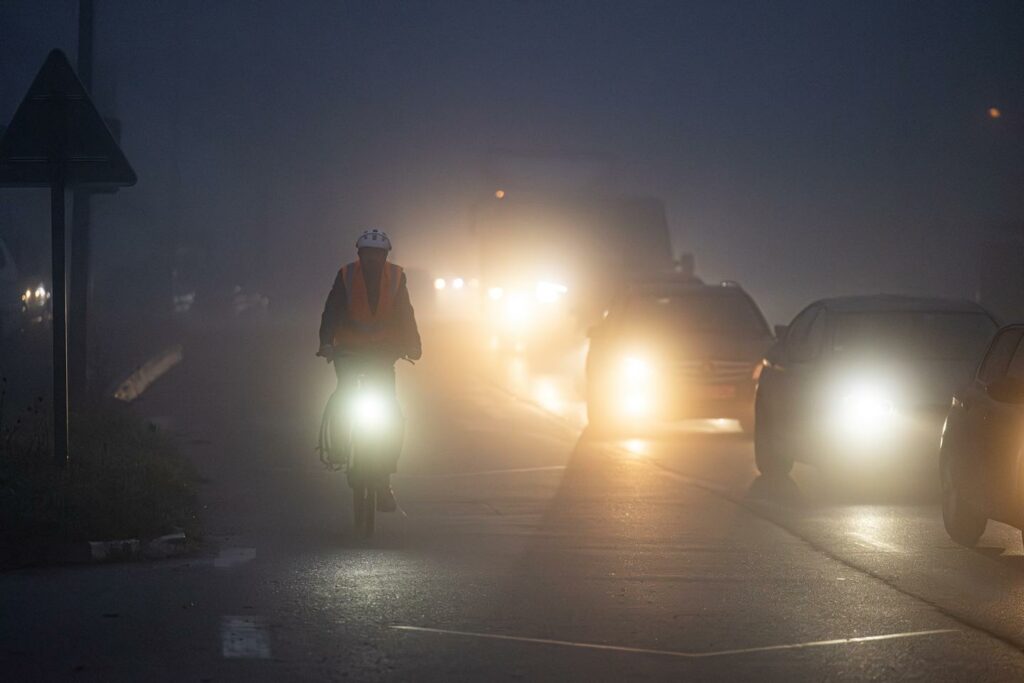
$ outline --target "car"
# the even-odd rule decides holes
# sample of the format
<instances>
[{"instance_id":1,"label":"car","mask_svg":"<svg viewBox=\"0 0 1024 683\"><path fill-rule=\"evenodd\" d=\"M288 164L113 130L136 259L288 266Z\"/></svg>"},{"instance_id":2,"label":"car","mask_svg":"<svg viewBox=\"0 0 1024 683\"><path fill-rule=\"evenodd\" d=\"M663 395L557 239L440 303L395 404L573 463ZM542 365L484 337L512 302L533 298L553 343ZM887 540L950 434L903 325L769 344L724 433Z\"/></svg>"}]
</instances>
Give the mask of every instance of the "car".
<instances>
[{"instance_id":1,"label":"car","mask_svg":"<svg viewBox=\"0 0 1024 683\"><path fill-rule=\"evenodd\" d=\"M998 324L982 306L970 301L888 295L832 297L817 301L804 308L787 326L776 328L777 343L766 354L756 393L754 446L756 467L764 475L787 475L796 461L853 470L890 470L935 467L942 424L953 393L968 382Z\"/></svg>"},{"instance_id":2,"label":"car","mask_svg":"<svg viewBox=\"0 0 1024 683\"><path fill-rule=\"evenodd\" d=\"M747 429L752 427L755 378L765 351L774 341L770 328L753 298L737 283L706 284L695 278L668 276L633 282L613 304L603 320L589 330L590 345L586 361L586 398L589 424L598 427L634 426L669 420L705 418L736 419Z\"/></svg>"},{"instance_id":3,"label":"car","mask_svg":"<svg viewBox=\"0 0 1024 683\"><path fill-rule=\"evenodd\" d=\"M940 447L940 477L942 492L942 513L945 529L955 541L968 546L974 546L991 518L1024 529L1024 482L1022 478L1024 431L1024 324L1014 324L1001 328L992 341L972 381L953 396L943 428Z\"/></svg>"}]
</instances>

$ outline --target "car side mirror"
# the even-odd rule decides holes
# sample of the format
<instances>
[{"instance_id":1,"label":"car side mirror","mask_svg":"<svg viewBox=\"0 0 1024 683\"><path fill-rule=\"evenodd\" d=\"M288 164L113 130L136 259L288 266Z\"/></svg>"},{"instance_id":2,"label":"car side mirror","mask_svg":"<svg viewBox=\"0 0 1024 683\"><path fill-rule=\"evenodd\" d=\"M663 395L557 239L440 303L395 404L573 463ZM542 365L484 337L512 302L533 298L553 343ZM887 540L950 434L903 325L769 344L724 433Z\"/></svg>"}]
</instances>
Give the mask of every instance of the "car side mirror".
<instances>
[{"instance_id":1,"label":"car side mirror","mask_svg":"<svg viewBox=\"0 0 1024 683\"><path fill-rule=\"evenodd\" d=\"M778 325L778 324L774 326L774 335L776 339L781 341L785 336L788 330L789 325Z\"/></svg>"},{"instance_id":2,"label":"car side mirror","mask_svg":"<svg viewBox=\"0 0 1024 683\"><path fill-rule=\"evenodd\" d=\"M1024 404L1024 380L1008 377L995 380L986 386L986 391L991 398L999 402L1015 404Z\"/></svg>"}]
</instances>

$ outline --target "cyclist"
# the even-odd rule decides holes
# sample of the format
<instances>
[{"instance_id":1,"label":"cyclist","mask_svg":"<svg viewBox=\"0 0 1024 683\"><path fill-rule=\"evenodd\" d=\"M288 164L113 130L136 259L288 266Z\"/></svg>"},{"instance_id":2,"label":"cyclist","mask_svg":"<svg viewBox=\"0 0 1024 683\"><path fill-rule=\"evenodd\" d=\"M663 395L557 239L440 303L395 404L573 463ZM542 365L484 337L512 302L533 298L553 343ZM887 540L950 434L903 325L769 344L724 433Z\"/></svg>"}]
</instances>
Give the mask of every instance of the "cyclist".
<instances>
[{"instance_id":1,"label":"cyclist","mask_svg":"<svg viewBox=\"0 0 1024 683\"><path fill-rule=\"evenodd\" d=\"M359 259L341 268L328 295L321 320L319 355L334 363L338 382L338 394L343 397L350 394L360 370L371 373L375 384L395 397L394 363L400 358L419 359L422 353L421 341L409 295L405 273L401 267L387 260L393 245L387 234L377 228L363 231L356 243ZM390 474L396 472L404 425L400 425L392 461L382 464L384 476L377 494L378 509L385 512L394 510L396 505L390 485Z\"/></svg>"}]
</instances>

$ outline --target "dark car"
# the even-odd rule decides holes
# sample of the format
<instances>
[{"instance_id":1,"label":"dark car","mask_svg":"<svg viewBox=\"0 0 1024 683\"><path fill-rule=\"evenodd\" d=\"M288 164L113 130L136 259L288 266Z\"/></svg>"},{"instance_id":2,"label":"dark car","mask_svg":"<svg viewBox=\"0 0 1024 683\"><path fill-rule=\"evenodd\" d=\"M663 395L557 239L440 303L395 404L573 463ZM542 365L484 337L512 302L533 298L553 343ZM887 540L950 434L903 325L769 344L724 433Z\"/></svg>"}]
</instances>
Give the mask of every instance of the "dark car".
<instances>
[{"instance_id":1,"label":"dark car","mask_svg":"<svg viewBox=\"0 0 1024 683\"><path fill-rule=\"evenodd\" d=\"M953 393L967 384L998 324L984 308L970 301L879 295L825 299L814 303L799 313L788 327L778 329L779 342L768 352L757 390L756 405L755 453L757 468L765 475L789 473L794 461L864 468L934 467L943 420Z\"/></svg>"},{"instance_id":2,"label":"dark car","mask_svg":"<svg viewBox=\"0 0 1024 683\"><path fill-rule=\"evenodd\" d=\"M1017 324L1002 328L993 340L971 383L953 396L942 434L940 453L940 467L943 498L943 518L946 530L953 539L962 544L973 546L984 531L989 518L1024 529L1024 462L1022 448L1024 439L1024 325Z\"/></svg>"},{"instance_id":3,"label":"dark car","mask_svg":"<svg viewBox=\"0 0 1024 683\"><path fill-rule=\"evenodd\" d=\"M590 330L591 342L586 364L588 417L592 425L610 426L693 418L717 418L738 419L748 430L752 426L755 373L759 369L762 356L774 340L769 327L754 300L737 284L708 285L692 278L668 278L634 283L615 302L603 321Z\"/></svg>"}]
</instances>

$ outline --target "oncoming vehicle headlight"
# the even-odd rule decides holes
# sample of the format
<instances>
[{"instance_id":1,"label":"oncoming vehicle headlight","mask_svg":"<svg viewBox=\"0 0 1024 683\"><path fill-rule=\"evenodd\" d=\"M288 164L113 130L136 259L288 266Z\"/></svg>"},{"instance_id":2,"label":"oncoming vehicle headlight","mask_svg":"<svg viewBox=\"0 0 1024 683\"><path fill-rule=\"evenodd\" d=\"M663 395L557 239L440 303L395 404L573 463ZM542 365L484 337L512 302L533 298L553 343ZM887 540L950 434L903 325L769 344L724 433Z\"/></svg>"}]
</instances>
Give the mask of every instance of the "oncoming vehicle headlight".
<instances>
[{"instance_id":1,"label":"oncoming vehicle headlight","mask_svg":"<svg viewBox=\"0 0 1024 683\"><path fill-rule=\"evenodd\" d=\"M632 384L643 384L648 382L653 374L650 364L642 358L634 356L629 356L623 359L621 369L622 377L628 382Z\"/></svg>"},{"instance_id":2,"label":"oncoming vehicle headlight","mask_svg":"<svg viewBox=\"0 0 1024 683\"><path fill-rule=\"evenodd\" d=\"M614 389L620 414L624 417L642 418L650 415L654 406L654 388L653 383L654 373L650 362L643 357L633 355L622 358L618 370L618 380Z\"/></svg>"},{"instance_id":3,"label":"oncoming vehicle headlight","mask_svg":"<svg viewBox=\"0 0 1024 683\"><path fill-rule=\"evenodd\" d=\"M554 303L567 293L568 289L565 285L552 282L546 282L542 281L537 283L536 288L536 296L539 301L545 303Z\"/></svg>"},{"instance_id":4,"label":"oncoming vehicle headlight","mask_svg":"<svg viewBox=\"0 0 1024 683\"><path fill-rule=\"evenodd\" d=\"M32 308L44 306L50 298L51 294L43 284L39 284L35 289L26 289L21 296L21 300L26 307Z\"/></svg>"},{"instance_id":5,"label":"oncoming vehicle headlight","mask_svg":"<svg viewBox=\"0 0 1024 683\"><path fill-rule=\"evenodd\" d=\"M504 310L504 318L506 323L514 328L520 328L525 327L528 322L530 315L530 304L526 297L520 292L513 292L505 297Z\"/></svg>"},{"instance_id":6,"label":"oncoming vehicle headlight","mask_svg":"<svg viewBox=\"0 0 1024 683\"><path fill-rule=\"evenodd\" d=\"M869 383L849 388L846 392L840 395L836 416L837 426L848 435L860 437L870 437L885 428L895 413L895 406L884 388Z\"/></svg>"},{"instance_id":7,"label":"oncoming vehicle headlight","mask_svg":"<svg viewBox=\"0 0 1024 683\"><path fill-rule=\"evenodd\" d=\"M355 397L352 414L354 430L379 431L389 425L391 415L389 402L381 394L371 391L360 391Z\"/></svg>"},{"instance_id":8,"label":"oncoming vehicle headlight","mask_svg":"<svg viewBox=\"0 0 1024 683\"><path fill-rule=\"evenodd\" d=\"M627 417L643 417L649 414L652 406L649 396L633 393L628 393L620 397L620 409L623 415Z\"/></svg>"}]
</instances>

